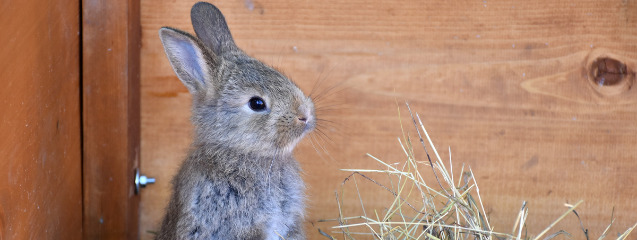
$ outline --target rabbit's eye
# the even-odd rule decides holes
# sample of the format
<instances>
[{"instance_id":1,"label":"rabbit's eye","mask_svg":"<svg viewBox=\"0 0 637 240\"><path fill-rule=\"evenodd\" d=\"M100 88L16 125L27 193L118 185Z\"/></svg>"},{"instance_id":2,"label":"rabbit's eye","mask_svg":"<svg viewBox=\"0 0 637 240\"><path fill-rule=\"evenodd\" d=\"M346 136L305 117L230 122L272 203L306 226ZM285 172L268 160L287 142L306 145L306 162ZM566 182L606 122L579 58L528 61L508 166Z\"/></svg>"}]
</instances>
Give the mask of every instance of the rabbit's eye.
<instances>
[{"instance_id":1,"label":"rabbit's eye","mask_svg":"<svg viewBox=\"0 0 637 240\"><path fill-rule=\"evenodd\" d=\"M258 97L254 96L256 97L252 97L249 101L249 106L252 110L257 112L264 111L266 108L266 104L264 100L262 98Z\"/></svg>"}]
</instances>

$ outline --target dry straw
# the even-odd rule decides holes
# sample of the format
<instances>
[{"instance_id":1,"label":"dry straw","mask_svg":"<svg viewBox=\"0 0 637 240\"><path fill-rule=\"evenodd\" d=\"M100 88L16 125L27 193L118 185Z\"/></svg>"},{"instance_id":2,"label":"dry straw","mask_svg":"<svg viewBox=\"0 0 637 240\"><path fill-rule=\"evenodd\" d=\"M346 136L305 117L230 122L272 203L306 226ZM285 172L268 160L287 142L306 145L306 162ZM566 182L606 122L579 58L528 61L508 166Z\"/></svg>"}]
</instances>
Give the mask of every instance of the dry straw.
<instances>
[{"instance_id":1,"label":"dry straw","mask_svg":"<svg viewBox=\"0 0 637 240\"><path fill-rule=\"evenodd\" d=\"M344 239L424 239L444 240L451 239L478 239L482 240L499 239L552 239L558 236L571 237L568 232L552 230L556 224L572 212L577 215L576 209L583 201L579 201L575 205L565 204L568 210L541 232L533 236L526 232L528 209L524 201L515 221L514 226L510 233L495 232L486 215L478 184L470 167L465 172L464 165L460 171L461 175L458 179L454 179L453 168L451 162L451 150L448 168L440 157L418 114L414 115L407 104L411 119L416 130L420 146L416 146L401 124L403 137L398 139L406 158L403 164L389 164L369 154L368 156L381 165L383 169L342 169L352 174L343 183L353 182L362 212L359 216L345 216L343 206L343 196L346 192L343 187L336 197L339 208L339 218L321 221L335 221L338 225L328 232L318 230L322 235L331 239L338 239L333 236L340 236ZM374 184L382 191L388 191L392 196L392 200L382 211L366 212L359 188L360 179ZM421 172L422 168L432 169L436 182L432 185L426 182ZM418 161L413 152L418 147L424 149L427 158L426 161ZM389 184L384 184L369 176L378 174L387 175ZM616 238L625 240L637 223ZM600 240L605 238L613 222L601 234ZM433 153L436 161L432 161L425 139ZM588 232L584 230L587 240Z\"/></svg>"}]
</instances>

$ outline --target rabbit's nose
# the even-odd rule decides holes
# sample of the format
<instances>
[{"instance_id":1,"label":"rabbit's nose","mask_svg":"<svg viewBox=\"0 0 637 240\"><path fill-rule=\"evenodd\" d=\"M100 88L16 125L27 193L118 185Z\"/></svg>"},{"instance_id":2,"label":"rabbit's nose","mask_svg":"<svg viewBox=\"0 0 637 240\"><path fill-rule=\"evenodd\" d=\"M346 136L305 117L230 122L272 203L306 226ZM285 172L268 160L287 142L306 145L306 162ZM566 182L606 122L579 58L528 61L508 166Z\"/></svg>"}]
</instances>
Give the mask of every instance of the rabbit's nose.
<instances>
[{"instance_id":1,"label":"rabbit's nose","mask_svg":"<svg viewBox=\"0 0 637 240\"><path fill-rule=\"evenodd\" d=\"M297 118L299 122L306 123L311 120L310 118L312 117L309 112L305 109L299 109L299 111L297 113Z\"/></svg>"}]
</instances>

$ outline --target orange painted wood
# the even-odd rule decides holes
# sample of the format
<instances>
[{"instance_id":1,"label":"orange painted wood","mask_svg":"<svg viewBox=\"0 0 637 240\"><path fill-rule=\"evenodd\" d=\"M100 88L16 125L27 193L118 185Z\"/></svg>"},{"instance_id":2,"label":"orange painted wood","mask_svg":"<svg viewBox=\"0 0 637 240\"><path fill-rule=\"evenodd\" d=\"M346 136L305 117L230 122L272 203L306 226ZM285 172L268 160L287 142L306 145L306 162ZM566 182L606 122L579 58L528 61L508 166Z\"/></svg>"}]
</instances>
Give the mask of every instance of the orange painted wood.
<instances>
[{"instance_id":1,"label":"orange painted wood","mask_svg":"<svg viewBox=\"0 0 637 240\"><path fill-rule=\"evenodd\" d=\"M81 123L80 112L80 42L79 3L75 1L3 1L0 5L0 21L3 31L0 37L0 117L0 239L82 239Z\"/></svg>"},{"instance_id":2,"label":"orange painted wood","mask_svg":"<svg viewBox=\"0 0 637 240\"><path fill-rule=\"evenodd\" d=\"M139 1L83 1L82 6L83 54L83 134L84 150L83 154L84 224L84 239L138 239L138 210L139 196L134 193L134 171L138 166L140 154L139 143L140 132L139 77L139 54L140 44Z\"/></svg>"},{"instance_id":3,"label":"orange painted wood","mask_svg":"<svg viewBox=\"0 0 637 240\"><path fill-rule=\"evenodd\" d=\"M284 72L308 93L319 80L319 90L343 82L321 107L344 102L336 110L318 114L336 123L321 128L330 138L325 144L330 157L317 153L308 138L299 145L296 156L303 166L308 187L308 221L306 229L311 239L318 239L317 227L330 232L329 225L316 221L338 217L334 192L349 173L338 171L343 168L379 168L365 153L369 153L389 162L400 162L404 156L396 138L401 136L396 101L402 108L403 123L409 124L402 102L409 101L413 110L419 112L443 158L447 159L450 146L456 171L464 164L470 165L477 177L484 203L496 231L509 232L523 200L528 201L530 209L527 222L530 234L537 234L566 210L562 204L585 200L578 212L593 238L597 238L609 223L613 206L617 219L611 231L612 236L637 222L637 147L637 92L633 87L637 65L637 4L630 1L478 1L293 1L285 0L247 1L213 1L225 15L237 44L247 52ZM170 180L185 156L192 133L189 117L190 96L169 66L157 34L159 27L167 25L192 32L189 13L194 1L158 1L142 0L141 4L142 40L141 60L142 138L142 167L159 181L142 193L140 235L148 240L158 227L170 193ZM604 58L613 58L627 67L621 84L600 86L595 76L610 76L619 65L601 69L597 63ZM377 186L363 186L361 190L369 212L387 205ZM556 229L565 229L578 239L583 238L577 219L570 215ZM349 214L360 213L359 200L351 193L343 206ZM314 143L321 141L316 133Z\"/></svg>"}]
</instances>

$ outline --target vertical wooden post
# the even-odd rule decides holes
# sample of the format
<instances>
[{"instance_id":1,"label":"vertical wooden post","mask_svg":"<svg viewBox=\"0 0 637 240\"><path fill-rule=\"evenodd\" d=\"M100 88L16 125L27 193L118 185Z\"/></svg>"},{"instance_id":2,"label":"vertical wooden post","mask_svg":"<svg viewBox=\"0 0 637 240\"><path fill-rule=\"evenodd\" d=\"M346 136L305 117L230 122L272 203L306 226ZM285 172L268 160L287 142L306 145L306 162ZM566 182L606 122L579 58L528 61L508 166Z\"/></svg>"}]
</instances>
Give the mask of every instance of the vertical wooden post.
<instances>
[{"instance_id":1,"label":"vertical wooden post","mask_svg":"<svg viewBox=\"0 0 637 240\"><path fill-rule=\"evenodd\" d=\"M82 0L83 75L83 159L84 239L138 239L138 209L139 197L134 190L134 170L139 166L140 134L140 113L139 56L141 32L140 27L140 13L139 2L134 0L118 1Z\"/></svg>"}]
</instances>

